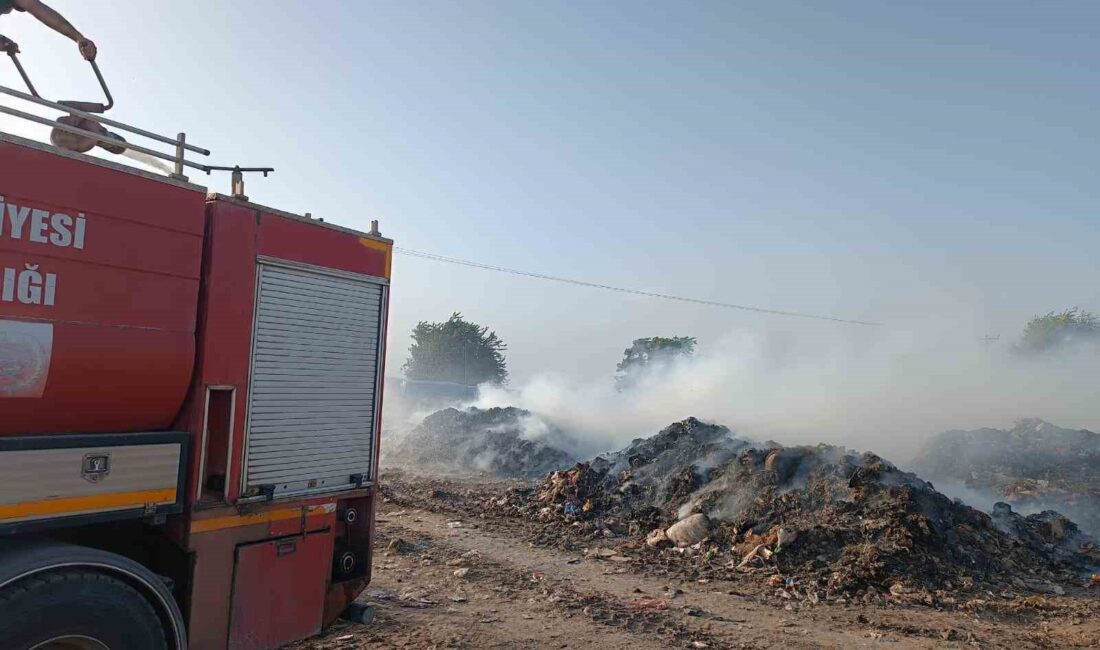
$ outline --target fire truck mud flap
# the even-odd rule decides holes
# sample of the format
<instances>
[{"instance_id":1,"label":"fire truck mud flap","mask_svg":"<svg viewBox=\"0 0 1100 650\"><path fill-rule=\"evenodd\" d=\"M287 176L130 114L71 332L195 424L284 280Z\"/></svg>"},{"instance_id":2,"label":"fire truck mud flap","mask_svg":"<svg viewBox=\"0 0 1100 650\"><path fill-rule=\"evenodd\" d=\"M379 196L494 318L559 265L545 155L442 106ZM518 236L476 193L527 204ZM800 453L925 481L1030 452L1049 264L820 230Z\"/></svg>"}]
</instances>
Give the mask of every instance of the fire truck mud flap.
<instances>
[{"instance_id":1,"label":"fire truck mud flap","mask_svg":"<svg viewBox=\"0 0 1100 650\"><path fill-rule=\"evenodd\" d=\"M0 541L0 594L23 581L55 572L76 571L92 571L121 580L139 593L155 610L164 630L168 646L172 650L187 650L186 632L182 615L174 597L161 578L142 565L128 558L96 549L61 543L10 539Z\"/></svg>"}]
</instances>

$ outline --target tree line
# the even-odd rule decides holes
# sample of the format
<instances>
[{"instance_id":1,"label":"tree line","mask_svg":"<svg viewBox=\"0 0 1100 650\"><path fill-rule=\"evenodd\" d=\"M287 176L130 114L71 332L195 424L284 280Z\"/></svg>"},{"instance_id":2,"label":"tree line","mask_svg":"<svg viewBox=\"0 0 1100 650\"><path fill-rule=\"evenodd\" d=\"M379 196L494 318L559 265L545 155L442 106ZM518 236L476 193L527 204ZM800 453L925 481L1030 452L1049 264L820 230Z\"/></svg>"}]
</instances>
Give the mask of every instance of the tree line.
<instances>
[{"instance_id":1,"label":"tree line","mask_svg":"<svg viewBox=\"0 0 1100 650\"><path fill-rule=\"evenodd\" d=\"M402 368L406 378L413 380L442 381L471 386L487 383L504 384L508 378L506 356L507 346L494 330L467 320L456 311L446 321L434 322L422 321L413 329L409 355ZM1037 356L1051 354L1080 343L1092 342L1100 343L1100 317L1075 307L1033 317L1025 326L1019 338L1013 345L1014 351L1025 356ZM697 338L687 336L654 336L632 340L632 345L624 350L622 360L616 365L615 384L620 391L635 385L645 370L694 355Z\"/></svg>"}]
</instances>

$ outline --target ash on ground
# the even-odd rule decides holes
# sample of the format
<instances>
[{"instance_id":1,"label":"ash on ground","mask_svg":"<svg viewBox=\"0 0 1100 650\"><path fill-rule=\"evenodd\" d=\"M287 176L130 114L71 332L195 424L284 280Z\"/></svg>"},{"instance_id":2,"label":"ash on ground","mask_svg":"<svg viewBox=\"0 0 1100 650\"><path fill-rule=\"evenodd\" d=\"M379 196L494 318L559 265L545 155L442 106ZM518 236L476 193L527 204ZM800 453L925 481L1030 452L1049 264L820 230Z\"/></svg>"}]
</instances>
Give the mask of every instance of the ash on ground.
<instances>
[{"instance_id":1,"label":"ash on ground","mask_svg":"<svg viewBox=\"0 0 1100 650\"><path fill-rule=\"evenodd\" d=\"M552 470L570 466L576 459L569 453L554 445L556 441L567 442L568 438L560 431L533 418L532 414L525 410L509 407L484 409L470 408L462 410L450 408L439 411L429 416L408 433L383 446L383 465L409 468L421 473L469 474L479 473L501 478L537 478Z\"/></svg>"},{"instance_id":2,"label":"ash on ground","mask_svg":"<svg viewBox=\"0 0 1100 650\"><path fill-rule=\"evenodd\" d=\"M1018 421L1012 430L984 429L969 431L948 431L932 439L913 462L913 468L946 493L980 508L1001 500L1022 513L1035 513L1045 510L1062 512L1091 534L1100 536L1100 435L1089 431L1064 429L1038 419Z\"/></svg>"},{"instance_id":3,"label":"ash on ground","mask_svg":"<svg viewBox=\"0 0 1100 650\"><path fill-rule=\"evenodd\" d=\"M871 453L860 453L829 445L785 447L774 443L756 444L736 438L725 428L690 419L671 425L649 439L637 440L621 452L550 473L535 487L512 489L487 501L493 512L544 521L544 536L576 536L595 544L625 538L655 563L682 561L733 572L761 573L785 597L837 599L885 594L894 599L932 602L931 593L965 589L1008 588L1055 594L1085 587L1100 565L1100 548L1070 520L1052 511L1024 517L1001 503L991 516L937 492L929 483Z\"/></svg>"}]
</instances>

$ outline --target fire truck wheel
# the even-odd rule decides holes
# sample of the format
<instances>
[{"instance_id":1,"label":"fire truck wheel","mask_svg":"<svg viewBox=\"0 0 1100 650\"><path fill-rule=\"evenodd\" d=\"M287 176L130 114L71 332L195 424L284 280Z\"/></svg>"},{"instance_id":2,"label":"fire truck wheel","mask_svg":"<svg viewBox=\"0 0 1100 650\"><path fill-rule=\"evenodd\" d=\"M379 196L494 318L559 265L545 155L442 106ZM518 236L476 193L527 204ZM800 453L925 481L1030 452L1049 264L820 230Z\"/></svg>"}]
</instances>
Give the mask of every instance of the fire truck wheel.
<instances>
[{"instance_id":1,"label":"fire truck wheel","mask_svg":"<svg viewBox=\"0 0 1100 650\"><path fill-rule=\"evenodd\" d=\"M124 582L111 576L90 571L66 570L52 572L28 578L6 588L0 594L0 639L4 640L3 647L18 650L162 650L167 647L163 627L154 609L141 594Z\"/></svg>"}]
</instances>

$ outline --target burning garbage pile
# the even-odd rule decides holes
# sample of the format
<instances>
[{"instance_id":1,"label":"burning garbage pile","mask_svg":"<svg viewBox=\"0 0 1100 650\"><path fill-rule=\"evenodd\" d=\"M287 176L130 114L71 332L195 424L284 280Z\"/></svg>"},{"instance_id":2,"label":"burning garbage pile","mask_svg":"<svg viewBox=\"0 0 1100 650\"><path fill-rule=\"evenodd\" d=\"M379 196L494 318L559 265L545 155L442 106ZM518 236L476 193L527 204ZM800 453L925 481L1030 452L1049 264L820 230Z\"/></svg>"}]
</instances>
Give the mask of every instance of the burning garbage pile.
<instances>
[{"instance_id":1,"label":"burning garbage pile","mask_svg":"<svg viewBox=\"0 0 1100 650\"><path fill-rule=\"evenodd\" d=\"M727 429L690 419L671 425L649 439L637 440L621 452L548 474L537 487L512 489L488 501L494 511L532 518L601 541L622 537L646 554L670 554L737 573L761 573L789 596L797 584L808 599L880 593L899 600L955 587L1004 585L1057 594L1067 585L1084 585L1100 563L1100 552L1094 540L1081 533L1071 521L1053 512L1022 517L1002 503L993 517L940 494L930 484L871 453L859 453L829 445L786 447L773 443L755 444L734 437Z\"/></svg>"},{"instance_id":2,"label":"burning garbage pile","mask_svg":"<svg viewBox=\"0 0 1100 650\"><path fill-rule=\"evenodd\" d=\"M409 467L419 472L464 473L482 473L501 478L536 478L550 471L571 465L575 460L573 456L547 441L567 442L568 438L560 431L541 421L525 410L510 407L485 409L471 408L463 410L448 408L430 415L408 433L384 446L383 465Z\"/></svg>"},{"instance_id":3,"label":"burning garbage pile","mask_svg":"<svg viewBox=\"0 0 1100 650\"><path fill-rule=\"evenodd\" d=\"M568 471L556 471L546 477L538 491L538 501L566 516L593 513L625 513L634 522L675 518L678 505L706 482L706 468L714 468L727 461L750 442L735 438L726 427L708 424L690 418L669 426L650 438L634 440L631 445L616 453L577 465Z\"/></svg>"},{"instance_id":4,"label":"burning garbage pile","mask_svg":"<svg viewBox=\"0 0 1100 650\"><path fill-rule=\"evenodd\" d=\"M965 486L963 501L984 500L988 503L1003 501L1024 513L1055 509L1071 518L1085 531L1093 535L1100 535L1100 434L1084 430L1063 429L1038 419L1029 419L1018 422L1012 430L987 429L945 432L931 440L914 462L914 469L950 494L955 486Z\"/></svg>"}]
</instances>

